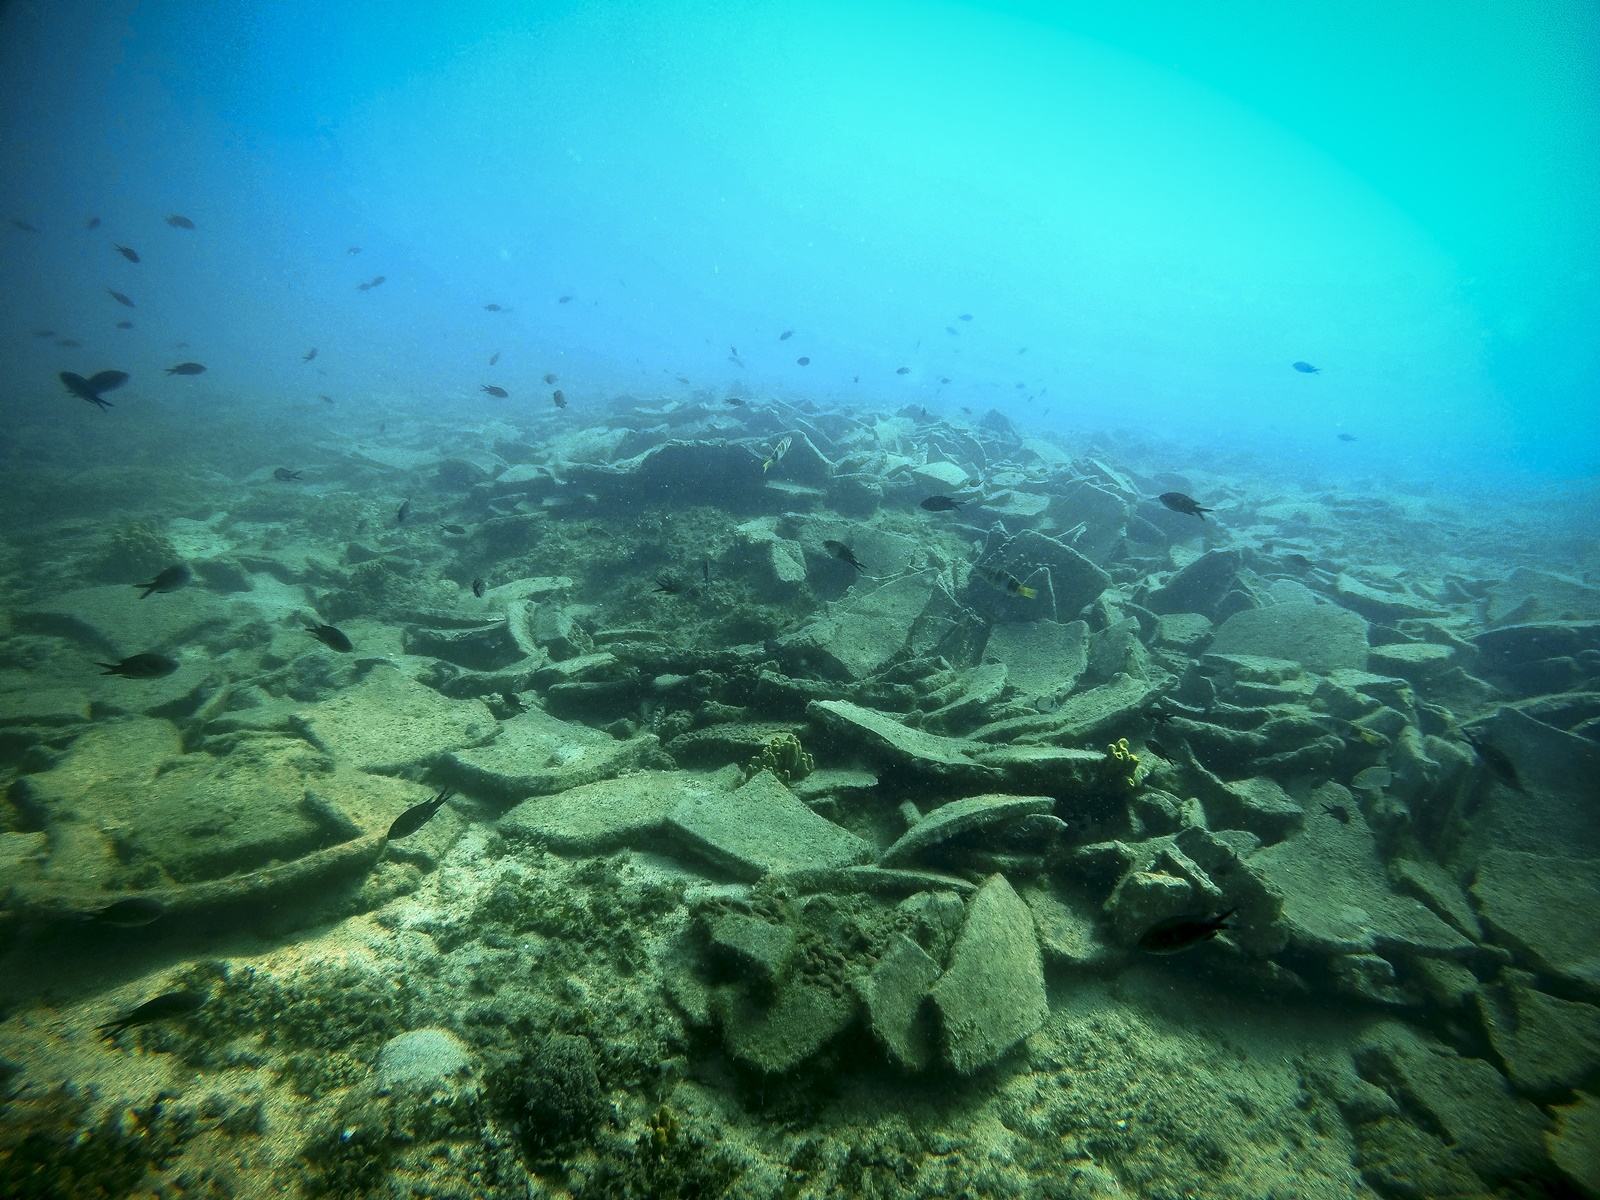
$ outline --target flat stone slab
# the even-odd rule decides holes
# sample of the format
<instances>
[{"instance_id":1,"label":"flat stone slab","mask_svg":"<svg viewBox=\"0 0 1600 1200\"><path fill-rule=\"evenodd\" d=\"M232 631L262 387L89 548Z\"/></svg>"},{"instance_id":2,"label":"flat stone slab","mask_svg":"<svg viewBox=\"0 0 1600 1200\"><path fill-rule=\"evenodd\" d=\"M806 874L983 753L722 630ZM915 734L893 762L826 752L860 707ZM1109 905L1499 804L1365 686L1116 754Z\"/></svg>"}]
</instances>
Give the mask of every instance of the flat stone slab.
<instances>
[{"instance_id":1,"label":"flat stone slab","mask_svg":"<svg viewBox=\"0 0 1600 1200\"><path fill-rule=\"evenodd\" d=\"M1458 653L1454 647L1435 643L1397 643L1371 648L1368 659L1369 670L1373 673L1403 678L1416 685L1422 685L1436 679L1453 665Z\"/></svg>"},{"instance_id":2,"label":"flat stone slab","mask_svg":"<svg viewBox=\"0 0 1600 1200\"><path fill-rule=\"evenodd\" d=\"M893 1060L902 1067L915 1071L925 1069L931 1062L934 1054L932 1021L927 1018L924 1003L940 972L938 965L917 943L902 933L894 933L881 957L868 976L857 982L857 990L867 1011L869 1027Z\"/></svg>"},{"instance_id":3,"label":"flat stone slab","mask_svg":"<svg viewBox=\"0 0 1600 1200\"><path fill-rule=\"evenodd\" d=\"M996 625L990 632L984 651L984 659L1005 664L1008 682L1022 698L1066 694L1087 668L1089 633L1087 624L1081 621L1062 623L1042 618L1038 621Z\"/></svg>"},{"instance_id":4,"label":"flat stone slab","mask_svg":"<svg viewBox=\"0 0 1600 1200\"><path fill-rule=\"evenodd\" d=\"M966 916L946 970L931 993L943 1034L942 1054L946 1063L962 1074L970 1074L996 1062L1015 1045L1039 1029L1049 1016L1041 955L1030 909L1002 875L991 875L968 903Z\"/></svg>"},{"instance_id":5,"label":"flat stone slab","mask_svg":"<svg viewBox=\"0 0 1600 1200\"><path fill-rule=\"evenodd\" d=\"M390 667L379 667L369 672L356 686L291 717L291 724L301 735L339 761L377 774L396 774L406 769L435 763L453 751L486 743L497 733L497 722L481 700L450 700Z\"/></svg>"},{"instance_id":6,"label":"flat stone slab","mask_svg":"<svg viewBox=\"0 0 1600 1200\"><path fill-rule=\"evenodd\" d=\"M910 865L929 849L953 838L984 827L1002 824L1028 814L1050 812L1055 804L1049 796L1012 796L991 794L965 798L941 806L925 816L884 852L879 861L881 867Z\"/></svg>"},{"instance_id":7,"label":"flat stone slab","mask_svg":"<svg viewBox=\"0 0 1600 1200\"><path fill-rule=\"evenodd\" d=\"M771 872L865 864L872 856L872 847L862 839L811 811L769 772L763 771L732 793L705 790L683 797L671 812L666 822L677 843L739 878L753 881Z\"/></svg>"},{"instance_id":8,"label":"flat stone slab","mask_svg":"<svg viewBox=\"0 0 1600 1200\"><path fill-rule=\"evenodd\" d=\"M234 619L234 604L192 582L178 591L141 598L140 589L129 585L110 585L79 589L13 614L13 627L20 632L42 633L75 640L116 661L131 654L166 650L193 643L208 633L225 629Z\"/></svg>"},{"instance_id":9,"label":"flat stone slab","mask_svg":"<svg viewBox=\"0 0 1600 1200\"><path fill-rule=\"evenodd\" d=\"M1242 861L1244 870L1268 889L1284 897L1280 920L1292 943L1325 956L1371 953L1409 957L1458 957L1475 951L1475 945L1416 899L1391 892L1375 838L1348 792L1336 785L1325 785L1312 795L1309 811L1319 812L1323 803L1343 807L1348 821L1318 821L1284 841L1257 850Z\"/></svg>"},{"instance_id":10,"label":"flat stone slab","mask_svg":"<svg viewBox=\"0 0 1600 1200\"><path fill-rule=\"evenodd\" d=\"M531 796L560 792L635 769L650 759L659 748L659 741L652 733L620 741L603 732L555 717L534 707L500 725L498 734L489 744L446 753L443 768L460 788L511 803Z\"/></svg>"},{"instance_id":11,"label":"flat stone slab","mask_svg":"<svg viewBox=\"0 0 1600 1200\"><path fill-rule=\"evenodd\" d=\"M1582 985L1591 995L1600 996L1600 920L1600 859L1560 857L1494 849L1481 858L1470 893L1478 907L1481 920L1497 940L1509 945L1526 963L1536 969Z\"/></svg>"},{"instance_id":12,"label":"flat stone slab","mask_svg":"<svg viewBox=\"0 0 1600 1200\"><path fill-rule=\"evenodd\" d=\"M970 755L973 745L962 739L941 736L910 728L886 714L846 701L814 701L807 706L807 715L820 724L879 755L900 763L912 765L934 773L981 772L982 768Z\"/></svg>"},{"instance_id":13,"label":"flat stone slab","mask_svg":"<svg viewBox=\"0 0 1600 1200\"><path fill-rule=\"evenodd\" d=\"M606 852L625 845L659 848L668 815L682 802L714 788L699 777L677 772L647 771L579 786L556 795L539 796L525 801L500 818L496 828L507 837L522 841L539 840L559 852L585 854Z\"/></svg>"},{"instance_id":14,"label":"flat stone slab","mask_svg":"<svg viewBox=\"0 0 1600 1200\"><path fill-rule=\"evenodd\" d=\"M1283 603L1234 613L1219 627L1209 652L1220 655L1248 655L1297 661L1312 671L1325 672L1337 668L1366 669L1368 656L1367 623L1360 615L1331 604Z\"/></svg>"}]
</instances>

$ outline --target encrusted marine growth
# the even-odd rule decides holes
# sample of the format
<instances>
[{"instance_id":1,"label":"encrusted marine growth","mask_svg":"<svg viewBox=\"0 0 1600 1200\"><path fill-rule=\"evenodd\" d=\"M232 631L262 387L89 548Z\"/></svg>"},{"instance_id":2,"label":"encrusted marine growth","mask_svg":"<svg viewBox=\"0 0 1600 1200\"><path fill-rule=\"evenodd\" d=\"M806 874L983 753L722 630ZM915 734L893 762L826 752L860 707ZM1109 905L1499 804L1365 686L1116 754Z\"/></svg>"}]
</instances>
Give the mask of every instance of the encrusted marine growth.
<instances>
[{"instance_id":1,"label":"encrusted marine growth","mask_svg":"<svg viewBox=\"0 0 1600 1200\"><path fill-rule=\"evenodd\" d=\"M1126 738L1120 738L1106 747L1106 757L1102 770L1106 781L1128 791L1133 791L1139 786L1141 778L1140 759L1130 748Z\"/></svg>"},{"instance_id":2,"label":"encrusted marine growth","mask_svg":"<svg viewBox=\"0 0 1600 1200\"><path fill-rule=\"evenodd\" d=\"M174 563L180 557L174 544L166 534L150 522L134 521L117 526L110 533L96 572L98 577L108 581L127 582L151 576Z\"/></svg>"},{"instance_id":3,"label":"encrusted marine growth","mask_svg":"<svg viewBox=\"0 0 1600 1200\"><path fill-rule=\"evenodd\" d=\"M790 732L781 732L767 739L757 753L750 759L745 768L746 778L752 778L764 770L769 771L785 784L806 777L815 767L813 756L804 750L797 737Z\"/></svg>"}]
</instances>

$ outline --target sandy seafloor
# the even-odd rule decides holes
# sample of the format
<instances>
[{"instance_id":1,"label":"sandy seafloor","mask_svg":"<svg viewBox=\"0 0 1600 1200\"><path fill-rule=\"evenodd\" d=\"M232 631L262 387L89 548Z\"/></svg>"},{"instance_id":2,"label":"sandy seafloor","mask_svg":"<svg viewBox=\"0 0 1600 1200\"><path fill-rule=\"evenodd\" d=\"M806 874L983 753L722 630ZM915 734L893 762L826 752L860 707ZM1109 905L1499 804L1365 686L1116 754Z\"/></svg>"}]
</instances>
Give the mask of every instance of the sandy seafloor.
<instances>
[{"instance_id":1,"label":"sandy seafloor","mask_svg":"<svg viewBox=\"0 0 1600 1200\"><path fill-rule=\"evenodd\" d=\"M541 410L386 402L265 416L224 399L199 423L134 411L51 411L6 433L0 734L8 802L0 811L0 1193L9 1196L374 1196L1395 1198L1600 1195L1600 593L1591 490L1470 498L1368 478L1334 484L1242 452L1223 460L1133 433L1043 439L987 416L703 395ZM1232 910L1226 933L1169 956L1139 948L1152 926ZM100 1032L147 1000L176 991L197 997L195 1010ZM143 652L177 660L161 678L103 676L99 666ZM452 796L419 832L386 841L395 817L447 788ZM181 560L191 582L142 599L135 586ZM95 917L131 896L163 915L146 925ZM1215 510L1205 521L1155 502L1175 490ZM337 626L354 646L341 654L305 632L313 621Z\"/></svg>"}]
</instances>

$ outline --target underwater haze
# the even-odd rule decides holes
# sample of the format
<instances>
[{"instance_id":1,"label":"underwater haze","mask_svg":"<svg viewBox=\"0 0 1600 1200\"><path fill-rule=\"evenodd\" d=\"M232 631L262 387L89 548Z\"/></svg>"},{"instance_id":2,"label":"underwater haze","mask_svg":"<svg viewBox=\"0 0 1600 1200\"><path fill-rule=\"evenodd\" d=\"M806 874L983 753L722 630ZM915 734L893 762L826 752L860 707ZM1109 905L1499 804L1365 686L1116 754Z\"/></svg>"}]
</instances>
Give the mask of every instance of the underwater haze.
<instances>
[{"instance_id":1,"label":"underwater haze","mask_svg":"<svg viewBox=\"0 0 1600 1200\"><path fill-rule=\"evenodd\" d=\"M0 1037L0 1198L547 1200L1600 1200L1600 9L1590 0L667 3L0 0Z\"/></svg>"},{"instance_id":2,"label":"underwater haze","mask_svg":"<svg viewBox=\"0 0 1600 1200\"><path fill-rule=\"evenodd\" d=\"M290 350L322 342L328 392L379 378L416 395L457 395L495 346L515 345L508 381L538 355L561 355L596 392L667 384L679 373L705 386L753 383L829 396L994 407L1046 426L1151 428L1292 457L1317 470L1395 470L1410 478L1578 477L1595 474L1600 167L1600 13L1573 4L1233 5L1203 14L1179 3L1126 6L931 4L10 5L5 17L4 208L44 233L8 232L3 270L7 355L24 368L10 403L40 403L61 364L26 331L70 324L87 360L133 370L138 397L182 406L147 378L177 339L204 350L213 373L260 406L305 381ZM139 335L107 332L102 289L125 277L139 281ZM146 269L113 273L108 238L143 244ZM169 211L191 214L207 236L186 241L151 223ZM371 296L353 289L376 273L388 282Z\"/></svg>"}]
</instances>

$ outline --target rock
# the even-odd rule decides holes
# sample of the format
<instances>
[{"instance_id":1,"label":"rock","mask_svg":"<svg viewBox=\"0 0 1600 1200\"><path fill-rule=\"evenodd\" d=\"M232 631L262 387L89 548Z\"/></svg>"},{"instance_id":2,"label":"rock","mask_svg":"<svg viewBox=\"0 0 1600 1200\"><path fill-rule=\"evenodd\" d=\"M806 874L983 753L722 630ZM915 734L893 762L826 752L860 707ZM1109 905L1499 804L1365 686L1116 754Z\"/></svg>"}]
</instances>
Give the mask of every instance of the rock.
<instances>
[{"instance_id":1,"label":"rock","mask_svg":"<svg viewBox=\"0 0 1600 1200\"><path fill-rule=\"evenodd\" d=\"M1472 863L1484 853L1503 848L1531 853L1600 858L1600 805L1594 804L1594 781L1600 778L1600 749L1593 741L1553 727L1511 707L1505 707L1478 733L1495 749L1506 755L1513 763L1524 790L1514 790L1484 767L1472 797L1476 810L1462 816L1462 856Z\"/></svg>"},{"instance_id":2,"label":"rock","mask_svg":"<svg viewBox=\"0 0 1600 1200\"><path fill-rule=\"evenodd\" d=\"M383 1089L400 1089L425 1092L443 1088L455 1088L470 1078L474 1070L474 1060L466 1045L447 1029L427 1028L401 1034L391 1039L380 1048L376 1066L376 1083Z\"/></svg>"},{"instance_id":3,"label":"rock","mask_svg":"<svg viewBox=\"0 0 1600 1200\"><path fill-rule=\"evenodd\" d=\"M1323 805L1342 809L1349 819L1345 823L1326 817L1290 839L1258 850L1242 860L1245 873L1284 897L1281 921L1291 945L1322 955L1378 954L1386 958L1469 957L1475 953L1475 945L1415 899L1391 892L1375 838L1350 794L1337 784L1325 784L1312 793L1307 811L1320 814Z\"/></svg>"},{"instance_id":4,"label":"rock","mask_svg":"<svg viewBox=\"0 0 1600 1200\"><path fill-rule=\"evenodd\" d=\"M956 491L966 487L970 472L953 462L940 461L929 463L913 468L912 475L935 491Z\"/></svg>"},{"instance_id":5,"label":"rock","mask_svg":"<svg viewBox=\"0 0 1600 1200\"><path fill-rule=\"evenodd\" d=\"M1154 640L1157 646L1191 657L1197 656L1206 649L1214 634L1214 623L1202 613L1169 613L1158 618Z\"/></svg>"},{"instance_id":6,"label":"rock","mask_svg":"<svg viewBox=\"0 0 1600 1200\"><path fill-rule=\"evenodd\" d=\"M1052 713L1056 723L1056 731L1050 740L1082 743L1110 733L1123 726L1142 710L1158 689L1145 681L1128 675L1118 675L1109 682L1070 697Z\"/></svg>"},{"instance_id":7,"label":"rock","mask_svg":"<svg viewBox=\"0 0 1600 1200\"><path fill-rule=\"evenodd\" d=\"M1571 576L1519 566L1488 588L1486 619L1490 626L1532 622L1600 620L1600 590Z\"/></svg>"},{"instance_id":8,"label":"rock","mask_svg":"<svg viewBox=\"0 0 1600 1200\"><path fill-rule=\"evenodd\" d=\"M1512 1084L1524 1093L1547 1100L1557 1099L1600 1076L1600 1007L1554 997L1532 987L1533 977L1508 970L1499 982L1479 988L1477 995L1479 1016Z\"/></svg>"},{"instance_id":9,"label":"rock","mask_svg":"<svg viewBox=\"0 0 1600 1200\"><path fill-rule=\"evenodd\" d=\"M1573 1104L1555 1108L1556 1128L1545 1134L1545 1144L1551 1161L1590 1197L1600 1197L1600 1098L1581 1092Z\"/></svg>"},{"instance_id":10,"label":"rock","mask_svg":"<svg viewBox=\"0 0 1600 1200\"><path fill-rule=\"evenodd\" d=\"M908 1070L921 1071L931 1064L934 1054L934 1029L925 1004L930 989L939 975L939 965L915 942L898 931L892 935L886 948L869 975L857 982L857 991L867 1012L869 1028L896 1064Z\"/></svg>"},{"instance_id":11,"label":"rock","mask_svg":"<svg viewBox=\"0 0 1600 1200\"><path fill-rule=\"evenodd\" d=\"M1049 796L980 795L945 804L925 816L882 854L878 865L888 867L912 864L944 844L979 830L1006 824L1028 814L1049 813L1055 804Z\"/></svg>"},{"instance_id":12,"label":"rock","mask_svg":"<svg viewBox=\"0 0 1600 1200\"><path fill-rule=\"evenodd\" d=\"M593 649L592 640L578 623L571 610L557 603L544 602L531 607L527 619L526 636L537 646L558 662L589 654Z\"/></svg>"},{"instance_id":13,"label":"rock","mask_svg":"<svg viewBox=\"0 0 1600 1200\"><path fill-rule=\"evenodd\" d=\"M1218 611L1225 596L1238 586L1238 576L1243 563L1243 552L1239 550L1212 550L1200 555L1149 594L1145 607L1158 614L1192 613L1204 615L1212 620L1218 619Z\"/></svg>"},{"instance_id":14,"label":"rock","mask_svg":"<svg viewBox=\"0 0 1600 1200\"><path fill-rule=\"evenodd\" d=\"M1500 1073L1483 1060L1466 1058L1394 1021L1383 1023L1364 1036L1352 1054L1361 1077L1386 1090L1405 1112L1419 1115L1422 1127L1436 1133L1473 1171L1492 1183L1538 1173L1544 1160L1542 1137L1548 1124L1538 1107L1513 1095Z\"/></svg>"},{"instance_id":15,"label":"rock","mask_svg":"<svg viewBox=\"0 0 1600 1200\"><path fill-rule=\"evenodd\" d=\"M1160 921L1197 911L1208 906L1188 879L1157 871L1135 870L1123 877L1105 904L1119 941L1125 945L1132 945Z\"/></svg>"},{"instance_id":16,"label":"rock","mask_svg":"<svg viewBox=\"0 0 1600 1200\"><path fill-rule=\"evenodd\" d=\"M409 628L404 631L402 643L407 654L438 658L472 670L491 671L503 669L527 657L505 620L463 629L425 629Z\"/></svg>"},{"instance_id":17,"label":"rock","mask_svg":"<svg viewBox=\"0 0 1600 1200\"><path fill-rule=\"evenodd\" d=\"M1112 582L1110 576L1090 559L1072 547L1031 529L1025 529L1006 545L1004 559L1007 571L1019 577L1040 566L1049 572L1048 586L1039 586L1041 602L1053 597L1056 619L1076 617L1079 612L1093 602ZM968 596L981 605L984 590L993 598L1003 594L981 579L973 578L968 584Z\"/></svg>"},{"instance_id":18,"label":"rock","mask_svg":"<svg viewBox=\"0 0 1600 1200\"><path fill-rule=\"evenodd\" d=\"M867 750L873 758L902 768L908 767L930 775L980 778L987 772L970 756L974 746L964 739L944 737L909 728L888 715L845 701L812 701L807 707L807 716L832 733Z\"/></svg>"},{"instance_id":19,"label":"rock","mask_svg":"<svg viewBox=\"0 0 1600 1200\"><path fill-rule=\"evenodd\" d=\"M1600 909L1600 860L1529 854L1505 850L1489 850L1478 863L1476 878L1469 891L1478 907L1479 916L1494 939L1510 947L1524 965L1582 987L1591 998L1600 998L1600 923L1593 918Z\"/></svg>"},{"instance_id":20,"label":"rock","mask_svg":"<svg viewBox=\"0 0 1600 1200\"><path fill-rule=\"evenodd\" d=\"M1023 897L1033 915L1037 935L1045 956L1056 963L1085 970L1095 970L1109 965L1120 957L1119 952L1101 937L1101 922L1087 903L1069 903L1036 886L1023 890Z\"/></svg>"},{"instance_id":21,"label":"rock","mask_svg":"<svg viewBox=\"0 0 1600 1200\"><path fill-rule=\"evenodd\" d=\"M839 679L862 679L878 671L906 646L920 617L932 606L941 608L943 603L935 598L936 573L927 571L900 577L836 607L827 615L779 641L787 653L804 658L815 669Z\"/></svg>"},{"instance_id":22,"label":"rock","mask_svg":"<svg viewBox=\"0 0 1600 1200\"><path fill-rule=\"evenodd\" d=\"M1006 665L1008 682L1023 700L1068 694L1087 667L1088 626L1082 620L1065 623L1042 619L1037 621L996 625L991 628L983 653L985 659L997 661Z\"/></svg>"},{"instance_id":23,"label":"rock","mask_svg":"<svg viewBox=\"0 0 1600 1200\"><path fill-rule=\"evenodd\" d=\"M410 791L408 785L335 770L328 760L295 738L262 736L241 742L227 757L184 753L178 730L166 721L136 717L87 730L51 770L19 779L12 787L12 801L50 834L50 854L43 864L44 876L77 889L125 890L169 883L194 884L309 855L379 825ZM306 800L310 790L340 797L340 808Z\"/></svg>"},{"instance_id":24,"label":"rock","mask_svg":"<svg viewBox=\"0 0 1600 1200\"><path fill-rule=\"evenodd\" d=\"M965 921L952 952L950 963L931 994L940 1018L943 1060L961 1074L971 1074L997 1061L1016 1044L1039 1029L1048 1015L1041 957L1030 911L1003 876L992 874L968 903Z\"/></svg>"},{"instance_id":25,"label":"rock","mask_svg":"<svg viewBox=\"0 0 1600 1200\"><path fill-rule=\"evenodd\" d=\"M292 725L307 740L339 761L376 774L392 774L436 763L452 751L484 744L496 735L497 723L485 705L479 700L451 701L390 667L380 666L369 672L357 686L290 717Z\"/></svg>"},{"instance_id":26,"label":"rock","mask_svg":"<svg viewBox=\"0 0 1600 1200\"><path fill-rule=\"evenodd\" d=\"M1372 673L1400 677L1417 687L1428 688L1448 674L1454 665L1458 653L1453 646L1424 642L1420 643L1396 643L1371 648L1368 657L1368 668Z\"/></svg>"},{"instance_id":27,"label":"rock","mask_svg":"<svg viewBox=\"0 0 1600 1200\"><path fill-rule=\"evenodd\" d=\"M1449 611L1398 586L1393 590L1381 590L1345 574L1340 574L1335 584L1335 593L1341 606L1380 624L1392 625L1397 621L1409 618L1447 616Z\"/></svg>"},{"instance_id":28,"label":"rock","mask_svg":"<svg viewBox=\"0 0 1600 1200\"><path fill-rule=\"evenodd\" d=\"M1600 651L1600 620L1515 624L1488 630L1471 639L1480 652L1477 673L1521 698L1567 690L1576 686L1583 678L1575 662L1581 656Z\"/></svg>"},{"instance_id":29,"label":"rock","mask_svg":"<svg viewBox=\"0 0 1600 1200\"><path fill-rule=\"evenodd\" d=\"M1289 603L1242 611L1231 616L1219 627L1209 652L1218 655L1251 655L1296 661L1319 673L1338 668L1361 669L1367 665L1367 623L1355 614L1332 605Z\"/></svg>"},{"instance_id":30,"label":"rock","mask_svg":"<svg viewBox=\"0 0 1600 1200\"><path fill-rule=\"evenodd\" d=\"M623 741L581 724L563 721L538 708L530 708L500 725L497 736L486 745L446 753L442 766L449 781L476 795L512 804L533 795L554 793L615 776L652 762L659 754L659 741L654 734L645 734Z\"/></svg>"},{"instance_id":31,"label":"rock","mask_svg":"<svg viewBox=\"0 0 1600 1200\"><path fill-rule=\"evenodd\" d=\"M734 912L720 915L709 925L708 934L712 946L735 960L762 985L771 987L784 975L796 946L796 932L791 926L776 924L751 915Z\"/></svg>"},{"instance_id":32,"label":"rock","mask_svg":"<svg viewBox=\"0 0 1600 1200\"><path fill-rule=\"evenodd\" d=\"M719 987L712 998L712 1012L721 1029L727 1050L743 1062L769 1074L782 1074L814 1055L851 1023L859 1003L851 990L839 990L796 973L783 983L770 1005L761 1005L737 988Z\"/></svg>"},{"instance_id":33,"label":"rock","mask_svg":"<svg viewBox=\"0 0 1600 1200\"><path fill-rule=\"evenodd\" d=\"M1094 682L1102 682L1121 674L1144 680L1149 677L1149 656L1140 638L1139 621L1133 617L1126 617L1092 635L1089 648L1087 677Z\"/></svg>"},{"instance_id":34,"label":"rock","mask_svg":"<svg viewBox=\"0 0 1600 1200\"><path fill-rule=\"evenodd\" d=\"M863 840L812 812L769 772L763 771L731 794L701 790L684 796L668 816L668 828L681 845L740 879L755 880L770 872L847 866L865 863L872 857L871 847Z\"/></svg>"},{"instance_id":35,"label":"rock","mask_svg":"<svg viewBox=\"0 0 1600 1200\"><path fill-rule=\"evenodd\" d=\"M233 604L192 583L174 592L143 597L134 586L114 585L78 589L35 606L16 610L11 616L12 628L19 633L38 633L71 639L114 662L134 653L169 650L181 646L203 645L219 651L233 647L213 643L239 615ZM254 616L254 610L244 605L242 612Z\"/></svg>"},{"instance_id":36,"label":"rock","mask_svg":"<svg viewBox=\"0 0 1600 1200\"><path fill-rule=\"evenodd\" d=\"M978 748L973 754L978 762L1001 776L1008 791L1016 794L1041 793L1047 790L1069 792L1075 788L1091 789L1102 787L1106 756L1104 752L1063 747L1017 743L1004 743Z\"/></svg>"},{"instance_id":37,"label":"rock","mask_svg":"<svg viewBox=\"0 0 1600 1200\"><path fill-rule=\"evenodd\" d=\"M1216 782L1216 786L1203 788L1202 800L1210 827L1217 829L1242 829L1254 834L1268 844L1282 841L1304 825L1305 812L1274 779L1263 776L1228 783Z\"/></svg>"},{"instance_id":38,"label":"rock","mask_svg":"<svg viewBox=\"0 0 1600 1200\"><path fill-rule=\"evenodd\" d=\"M553 796L535 797L520 804L500 819L496 828L507 837L519 841L540 841L563 853L592 854L608 852L626 844L654 848L660 841L668 816L684 800L711 788L704 780L684 773L648 771L575 787Z\"/></svg>"}]
</instances>

